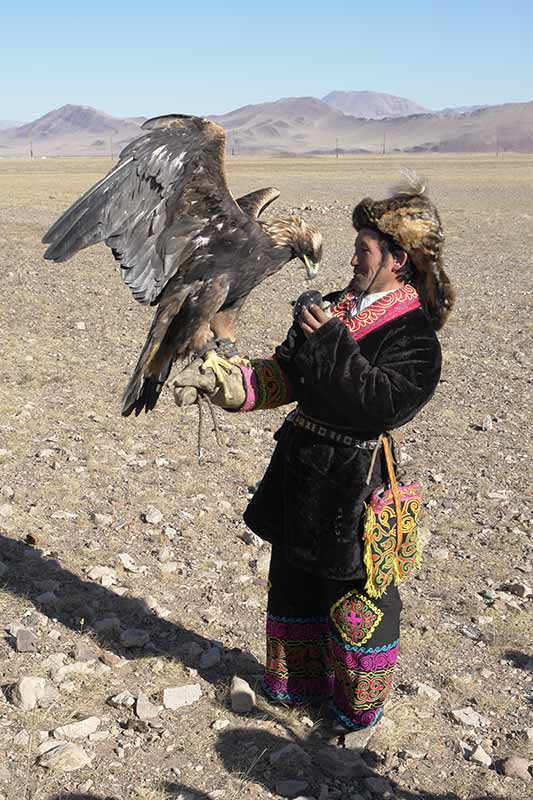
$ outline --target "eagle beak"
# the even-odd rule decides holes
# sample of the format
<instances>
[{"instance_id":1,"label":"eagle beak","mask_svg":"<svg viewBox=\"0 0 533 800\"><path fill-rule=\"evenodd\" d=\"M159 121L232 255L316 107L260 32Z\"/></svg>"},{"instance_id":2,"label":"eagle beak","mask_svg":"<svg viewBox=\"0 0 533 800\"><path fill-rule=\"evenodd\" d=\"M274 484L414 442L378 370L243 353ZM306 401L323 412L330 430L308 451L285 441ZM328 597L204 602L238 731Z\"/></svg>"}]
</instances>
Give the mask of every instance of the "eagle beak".
<instances>
[{"instance_id":1,"label":"eagle beak","mask_svg":"<svg viewBox=\"0 0 533 800\"><path fill-rule=\"evenodd\" d=\"M304 264L306 268L308 280L309 278L311 280L317 277L318 271L318 264L313 263L306 255L303 255Z\"/></svg>"}]
</instances>

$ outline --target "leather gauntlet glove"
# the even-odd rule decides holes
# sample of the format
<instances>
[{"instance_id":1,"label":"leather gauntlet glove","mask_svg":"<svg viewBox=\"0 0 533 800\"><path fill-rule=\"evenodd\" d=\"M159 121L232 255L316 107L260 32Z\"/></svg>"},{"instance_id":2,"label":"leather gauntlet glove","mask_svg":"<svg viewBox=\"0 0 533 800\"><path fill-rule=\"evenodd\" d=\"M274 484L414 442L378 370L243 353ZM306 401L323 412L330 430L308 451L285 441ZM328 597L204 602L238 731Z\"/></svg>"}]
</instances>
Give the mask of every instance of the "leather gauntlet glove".
<instances>
[{"instance_id":1,"label":"leather gauntlet glove","mask_svg":"<svg viewBox=\"0 0 533 800\"><path fill-rule=\"evenodd\" d=\"M230 410L237 410L242 406L246 398L243 375L239 367L228 362L221 366L222 380L213 369L205 365L203 359L199 358L178 373L173 383L174 391L174 399L177 406L182 407L194 404L198 401L199 396L207 396L214 405Z\"/></svg>"}]
</instances>

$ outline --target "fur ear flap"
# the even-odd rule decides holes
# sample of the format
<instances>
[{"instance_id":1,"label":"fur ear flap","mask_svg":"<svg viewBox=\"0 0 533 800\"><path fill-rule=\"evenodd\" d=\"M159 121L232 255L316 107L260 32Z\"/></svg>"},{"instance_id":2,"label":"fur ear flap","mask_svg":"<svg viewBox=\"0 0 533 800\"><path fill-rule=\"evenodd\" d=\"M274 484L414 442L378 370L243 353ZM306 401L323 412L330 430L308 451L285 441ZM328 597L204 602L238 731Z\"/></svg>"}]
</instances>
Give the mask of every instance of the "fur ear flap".
<instances>
[{"instance_id":1,"label":"fur ear flap","mask_svg":"<svg viewBox=\"0 0 533 800\"><path fill-rule=\"evenodd\" d=\"M445 323L454 305L456 296L455 291L448 276L444 269L440 255L435 261L426 257L421 252L412 253L411 257L417 273L416 286L422 304L432 323L435 330L441 329Z\"/></svg>"}]
</instances>

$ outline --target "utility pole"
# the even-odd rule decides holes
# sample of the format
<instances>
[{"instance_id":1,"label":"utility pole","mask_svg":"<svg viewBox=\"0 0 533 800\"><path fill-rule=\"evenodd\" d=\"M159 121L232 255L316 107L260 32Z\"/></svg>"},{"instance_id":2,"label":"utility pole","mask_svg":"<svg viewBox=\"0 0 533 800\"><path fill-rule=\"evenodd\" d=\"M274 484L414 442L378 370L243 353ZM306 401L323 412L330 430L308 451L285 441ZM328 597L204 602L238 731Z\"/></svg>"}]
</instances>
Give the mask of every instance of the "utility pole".
<instances>
[{"instance_id":1,"label":"utility pole","mask_svg":"<svg viewBox=\"0 0 533 800\"><path fill-rule=\"evenodd\" d=\"M30 129L29 140L29 149L30 159L33 159L34 155L33 150L33 133L32 129Z\"/></svg>"},{"instance_id":2,"label":"utility pole","mask_svg":"<svg viewBox=\"0 0 533 800\"><path fill-rule=\"evenodd\" d=\"M336 139L335 150L335 155L337 160L339 157L338 139L337 137Z\"/></svg>"},{"instance_id":3,"label":"utility pole","mask_svg":"<svg viewBox=\"0 0 533 800\"><path fill-rule=\"evenodd\" d=\"M501 137L497 136L496 143L496 156L497 158L500 154L500 138Z\"/></svg>"},{"instance_id":4,"label":"utility pole","mask_svg":"<svg viewBox=\"0 0 533 800\"><path fill-rule=\"evenodd\" d=\"M386 153L386 131L384 131L383 135L382 154L385 155Z\"/></svg>"},{"instance_id":5,"label":"utility pole","mask_svg":"<svg viewBox=\"0 0 533 800\"><path fill-rule=\"evenodd\" d=\"M235 136L233 131L231 134L231 156L234 156L235 154Z\"/></svg>"}]
</instances>

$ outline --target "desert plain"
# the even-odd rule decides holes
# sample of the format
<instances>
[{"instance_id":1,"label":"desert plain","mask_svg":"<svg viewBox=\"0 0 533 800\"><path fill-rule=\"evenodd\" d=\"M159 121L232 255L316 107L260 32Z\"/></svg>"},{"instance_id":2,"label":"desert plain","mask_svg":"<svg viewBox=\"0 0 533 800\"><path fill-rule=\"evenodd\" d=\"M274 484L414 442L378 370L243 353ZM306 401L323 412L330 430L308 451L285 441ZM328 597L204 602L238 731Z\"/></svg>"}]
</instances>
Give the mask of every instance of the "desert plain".
<instances>
[{"instance_id":1,"label":"desert plain","mask_svg":"<svg viewBox=\"0 0 533 800\"><path fill-rule=\"evenodd\" d=\"M394 692L363 759L348 748L332 750L323 736L324 724L317 709L273 707L259 695L269 548L246 531L240 516L274 449L272 436L288 409L248 414L217 414L223 446L218 446L206 417L202 434L203 457L199 463L197 408L177 410L167 388L153 414L121 419L118 402L151 323L152 310L137 304L124 286L110 252L102 245L84 251L67 264L43 262L40 238L57 216L112 165L100 159L0 160L0 326L2 346L0 404L0 797L4 800L215 800L263 800L285 796L331 800L398 798L405 800L521 800L530 797L533 736L532 567L530 472L531 384L531 269L533 262L533 155L279 158L228 158L228 180L234 196L271 184L283 192L268 214L297 208L324 232L324 261L315 287L325 292L348 283L353 234L350 209L363 196L383 197L404 165L426 176L446 229L446 264L457 289L457 305L441 336L444 355L443 379L433 400L400 434L404 475L424 483L424 565L403 588L402 649ZM246 356L269 355L291 324L291 301L309 285L297 260L256 289L241 314L239 347ZM242 716L232 711L228 687L236 674L257 691L257 707ZM42 678L38 704L24 711L11 686L24 677ZM183 694L191 704L172 707Z\"/></svg>"}]
</instances>

